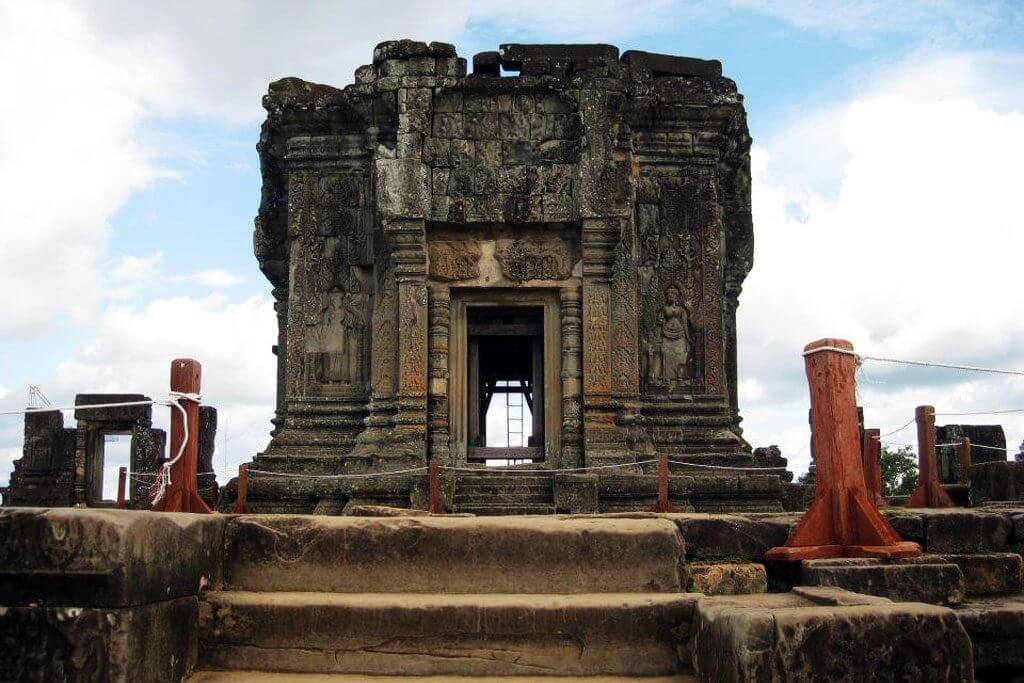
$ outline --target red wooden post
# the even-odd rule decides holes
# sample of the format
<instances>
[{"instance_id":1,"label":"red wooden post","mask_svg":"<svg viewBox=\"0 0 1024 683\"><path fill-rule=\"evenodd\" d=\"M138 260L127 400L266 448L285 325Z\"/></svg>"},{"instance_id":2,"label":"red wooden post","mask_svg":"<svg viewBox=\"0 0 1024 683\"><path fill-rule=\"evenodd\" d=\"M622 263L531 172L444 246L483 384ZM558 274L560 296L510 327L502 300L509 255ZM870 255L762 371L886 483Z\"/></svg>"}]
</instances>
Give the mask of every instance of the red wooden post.
<instances>
[{"instance_id":1,"label":"red wooden post","mask_svg":"<svg viewBox=\"0 0 1024 683\"><path fill-rule=\"evenodd\" d=\"M444 510L441 493L441 488L440 465L437 459L431 459L428 468L429 490L429 512L433 514L443 514Z\"/></svg>"},{"instance_id":2,"label":"red wooden post","mask_svg":"<svg viewBox=\"0 0 1024 683\"><path fill-rule=\"evenodd\" d=\"M886 503L883 494L880 457L881 453L880 434L880 429L865 429L863 444L863 461L865 484L871 498L875 503L877 507L884 507Z\"/></svg>"},{"instance_id":3,"label":"red wooden post","mask_svg":"<svg viewBox=\"0 0 1024 683\"><path fill-rule=\"evenodd\" d=\"M956 506L939 482L936 461L935 432L935 411L933 406L917 406L915 413L917 425L919 463L918 484L905 506L909 508L939 508Z\"/></svg>"},{"instance_id":4,"label":"red wooden post","mask_svg":"<svg viewBox=\"0 0 1024 683\"><path fill-rule=\"evenodd\" d=\"M248 512L247 507L247 497L249 473L248 470L248 465L243 464L239 465L237 485L238 483L236 503L233 512L237 514L242 514Z\"/></svg>"},{"instance_id":5,"label":"red wooden post","mask_svg":"<svg viewBox=\"0 0 1024 683\"><path fill-rule=\"evenodd\" d=\"M667 454L660 454L658 464L658 497L657 502L653 508L653 512L672 512L674 511L669 501L669 473L668 458Z\"/></svg>"},{"instance_id":6,"label":"red wooden post","mask_svg":"<svg viewBox=\"0 0 1024 683\"><path fill-rule=\"evenodd\" d=\"M123 467L119 467L118 477L117 506L118 509L126 509L126 490L127 468L122 466Z\"/></svg>"},{"instance_id":7,"label":"red wooden post","mask_svg":"<svg viewBox=\"0 0 1024 683\"><path fill-rule=\"evenodd\" d=\"M851 342L839 339L827 338L810 343L805 349L805 364L810 390L812 421L812 436L816 461L816 480L814 501L783 546L769 549L765 559L795 561L809 559L840 557L907 557L921 555L919 544L903 541L877 509L865 485L855 393L856 359Z\"/></svg>"},{"instance_id":8,"label":"red wooden post","mask_svg":"<svg viewBox=\"0 0 1024 683\"><path fill-rule=\"evenodd\" d=\"M185 413L184 420L179 408L171 406L171 435L168 455L169 461L176 457L185 439L185 420L187 420L188 438L180 459L170 467L170 481L161 500L153 506L154 511L212 513L210 509L199 496L196 478L198 452L199 406L197 401L186 398L178 398ZM171 363L170 388L172 392L199 394L201 386L201 363L192 359L176 359Z\"/></svg>"},{"instance_id":9,"label":"red wooden post","mask_svg":"<svg viewBox=\"0 0 1024 683\"><path fill-rule=\"evenodd\" d=\"M961 437L958 451L959 459L959 480L962 485L969 485L970 481L970 470L972 462L972 456L970 440L968 437Z\"/></svg>"}]
</instances>

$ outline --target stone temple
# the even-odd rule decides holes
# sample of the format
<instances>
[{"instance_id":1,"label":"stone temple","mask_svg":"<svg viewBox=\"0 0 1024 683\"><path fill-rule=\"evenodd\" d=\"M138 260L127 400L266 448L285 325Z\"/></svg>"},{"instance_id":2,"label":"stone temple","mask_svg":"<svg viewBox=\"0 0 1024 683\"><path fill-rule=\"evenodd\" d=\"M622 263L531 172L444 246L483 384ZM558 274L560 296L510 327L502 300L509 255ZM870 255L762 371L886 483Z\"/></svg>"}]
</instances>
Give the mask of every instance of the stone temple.
<instances>
[{"instance_id":1,"label":"stone temple","mask_svg":"<svg viewBox=\"0 0 1024 683\"><path fill-rule=\"evenodd\" d=\"M618 49L609 45L509 45L474 56L471 75L451 44L404 41L384 42L344 89L288 78L272 83L263 104L268 113L259 144L264 188L253 241L261 269L272 283L278 318L276 419L271 441L251 469L288 473L368 473L423 467L430 458L465 471L445 474L450 507L478 510L483 486L503 485L505 499L488 498L501 511L593 511L643 507L655 494L649 461L661 453L696 464L757 465L742 434L737 399L736 309L753 254L748 133L742 96L717 62ZM348 501L409 505L421 490L416 477L377 478L348 484L253 476L249 501L257 511L338 512ZM783 486L777 475L750 477L692 468L673 482L673 498L699 509L780 509ZM543 471L622 464L583 475L502 478L488 463ZM500 447L487 435L489 406L516 400L508 409Z\"/></svg>"}]
</instances>

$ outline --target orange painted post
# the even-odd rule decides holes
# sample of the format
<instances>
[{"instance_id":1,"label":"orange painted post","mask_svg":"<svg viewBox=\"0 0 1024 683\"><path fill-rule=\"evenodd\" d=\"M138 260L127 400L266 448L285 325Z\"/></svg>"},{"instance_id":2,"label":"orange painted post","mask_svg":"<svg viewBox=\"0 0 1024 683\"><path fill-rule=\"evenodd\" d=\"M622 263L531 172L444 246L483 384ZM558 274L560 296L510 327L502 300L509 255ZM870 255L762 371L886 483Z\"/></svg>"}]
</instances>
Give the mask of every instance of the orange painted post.
<instances>
[{"instance_id":1,"label":"orange painted post","mask_svg":"<svg viewBox=\"0 0 1024 683\"><path fill-rule=\"evenodd\" d=\"M233 512L237 514L242 514L248 512L247 507L247 498L249 474L248 469L248 465L243 464L239 465L238 476L238 485L236 503Z\"/></svg>"},{"instance_id":2,"label":"orange painted post","mask_svg":"<svg viewBox=\"0 0 1024 683\"><path fill-rule=\"evenodd\" d=\"M894 529L878 511L865 483L855 396L856 357L849 341L827 337L807 345L804 354L810 393L812 420L812 436L816 461L815 499L783 546L772 548L765 554L768 560L797 561L807 559L846 557L873 557L886 558L918 556L923 552L918 544L902 541Z\"/></svg>"},{"instance_id":3,"label":"orange painted post","mask_svg":"<svg viewBox=\"0 0 1024 683\"><path fill-rule=\"evenodd\" d=\"M865 429L863 444L863 461L865 484L871 498L879 508L886 505L883 493L880 458L881 454L880 429Z\"/></svg>"},{"instance_id":4,"label":"orange painted post","mask_svg":"<svg viewBox=\"0 0 1024 683\"><path fill-rule=\"evenodd\" d=\"M118 509L126 509L126 490L127 468L122 466L123 467L119 467L118 477L117 506Z\"/></svg>"},{"instance_id":5,"label":"orange painted post","mask_svg":"<svg viewBox=\"0 0 1024 683\"><path fill-rule=\"evenodd\" d=\"M940 508L956 506L939 482L936 461L935 430L935 411L933 406L917 406L915 413L917 425L919 463L918 484L905 506L909 508Z\"/></svg>"},{"instance_id":6,"label":"orange painted post","mask_svg":"<svg viewBox=\"0 0 1024 683\"><path fill-rule=\"evenodd\" d=\"M168 455L169 461L174 460L185 441L181 458L170 467L170 481L161 500L153 506L153 510L167 512L190 512L211 514L211 510L199 496L196 477L198 453L199 405L197 401L187 398L178 398L185 413L184 419L179 408L171 406L171 434ZM171 364L170 391L187 394L199 394L201 386L201 363L192 359L175 359ZM187 420L187 443L185 430Z\"/></svg>"},{"instance_id":7,"label":"orange painted post","mask_svg":"<svg viewBox=\"0 0 1024 683\"><path fill-rule=\"evenodd\" d=\"M653 508L653 512L672 512L674 511L669 501L669 473L668 458L667 454L660 454L658 464L658 497L657 502Z\"/></svg>"},{"instance_id":8,"label":"orange painted post","mask_svg":"<svg viewBox=\"0 0 1024 683\"><path fill-rule=\"evenodd\" d=\"M959 459L959 480L962 485L969 485L970 481L970 470L972 462L972 456L970 440L968 437L961 437L958 451Z\"/></svg>"},{"instance_id":9,"label":"orange painted post","mask_svg":"<svg viewBox=\"0 0 1024 683\"><path fill-rule=\"evenodd\" d=\"M437 459L431 459L428 468L429 490L429 512L433 514L443 514L444 510L441 493L441 488L440 465Z\"/></svg>"}]
</instances>

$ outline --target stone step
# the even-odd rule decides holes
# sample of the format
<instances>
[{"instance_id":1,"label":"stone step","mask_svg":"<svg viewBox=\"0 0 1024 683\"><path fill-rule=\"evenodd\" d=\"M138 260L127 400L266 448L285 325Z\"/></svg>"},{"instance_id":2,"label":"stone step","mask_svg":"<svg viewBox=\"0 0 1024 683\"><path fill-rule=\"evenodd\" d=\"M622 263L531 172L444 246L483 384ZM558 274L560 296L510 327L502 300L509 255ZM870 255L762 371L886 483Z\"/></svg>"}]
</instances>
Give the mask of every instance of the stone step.
<instances>
[{"instance_id":1,"label":"stone step","mask_svg":"<svg viewBox=\"0 0 1024 683\"><path fill-rule=\"evenodd\" d=\"M316 590L330 592L554 593L641 592L674 592L685 590L684 544L679 529L669 518L624 519L572 517L321 517L297 515L242 515L230 518L225 526L224 587L233 590L277 591Z\"/></svg>"},{"instance_id":2,"label":"stone step","mask_svg":"<svg viewBox=\"0 0 1024 683\"><path fill-rule=\"evenodd\" d=\"M481 683L487 681L497 681L506 683L692 683L696 680L690 672L666 676L559 676L555 675L499 676L388 676L349 674L291 673L244 670L231 671L199 670L187 679L187 683L285 683L295 682L300 683L393 683L399 681L410 681L414 683Z\"/></svg>"},{"instance_id":3,"label":"stone step","mask_svg":"<svg viewBox=\"0 0 1024 683\"><path fill-rule=\"evenodd\" d=\"M536 515L551 515L558 512L553 504L533 503L523 503L521 504L496 504L492 505L482 504L457 505L459 512L485 516L513 516Z\"/></svg>"},{"instance_id":4,"label":"stone step","mask_svg":"<svg viewBox=\"0 0 1024 683\"><path fill-rule=\"evenodd\" d=\"M499 676L531 674L568 675L667 675L687 671L689 664L680 652L681 636L687 631L699 594L610 593L566 595L485 594L353 594L290 592L268 593L210 591L202 597L199 622L199 666L216 669L254 669L270 671L375 674Z\"/></svg>"},{"instance_id":5,"label":"stone step","mask_svg":"<svg viewBox=\"0 0 1024 683\"><path fill-rule=\"evenodd\" d=\"M549 492L537 492L521 493L517 492L501 493L458 492L454 499L457 507L462 508L467 506L472 507L494 507L517 506L526 504L545 505L549 507L553 506L553 495Z\"/></svg>"},{"instance_id":6,"label":"stone step","mask_svg":"<svg viewBox=\"0 0 1024 683\"><path fill-rule=\"evenodd\" d=\"M534 480L520 481L514 481L502 480L500 481L484 481L480 482L474 481L461 481L457 482L456 489L460 491L465 490L483 491L498 490L532 490L553 491L553 482L549 481L538 481Z\"/></svg>"}]
</instances>

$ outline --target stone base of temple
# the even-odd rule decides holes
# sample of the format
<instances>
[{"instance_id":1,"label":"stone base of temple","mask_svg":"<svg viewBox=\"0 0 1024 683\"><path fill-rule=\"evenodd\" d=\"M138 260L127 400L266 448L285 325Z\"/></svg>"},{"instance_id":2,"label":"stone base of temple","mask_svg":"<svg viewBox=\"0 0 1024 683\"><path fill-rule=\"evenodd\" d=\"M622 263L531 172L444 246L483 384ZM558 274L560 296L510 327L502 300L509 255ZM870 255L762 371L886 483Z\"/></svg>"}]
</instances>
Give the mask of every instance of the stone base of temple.
<instances>
[{"instance_id":1,"label":"stone base of temple","mask_svg":"<svg viewBox=\"0 0 1024 683\"><path fill-rule=\"evenodd\" d=\"M490 468L447 470L442 474L442 499L445 511L487 515L630 512L651 510L657 501L658 485L655 463L618 467L618 461L601 464L607 468L573 472L544 471L536 469ZM342 514L351 505L381 505L402 508L426 509L428 505L428 484L426 472L409 474L401 470L424 467L413 459L399 458L387 462L387 468L368 468L366 459L354 456L341 459L325 456L276 462L270 456L258 455L250 470L247 504L250 511L264 513ZM798 508L799 496L794 496L785 474L721 470L674 464L670 466L669 500L673 510L705 512L779 512ZM750 454L723 454L686 459L690 462L740 467L753 465ZM232 480L221 491L219 510L231 511L237 498L237 480ZM360 476L334 479L321 476L328 473ZM400 471L392 476L385 470Z\"/></svg>"},{"instance_id":2,"label":"stone base of temple","mask_svg":"<svg viewBox=\"0 0 1024 683\"><path fill-rule=\"evenodd\" d=\"M907 510L885 512L917 535L927 554L914 560L840 560L796 562L782 569L764 559L767 549L783 543L800 516L792 514L722 515L691 513L479 517L364 508L359 513L385 516L201 515L82 509L6 508L0 511L0 631L5 634L0 680L222 681L353 680L351 676L604 677L705 681L865 679L966 681L1015 679L1024 673L1024 623L1019 528L1013 527L1024 507L995 512ZM908 594L902 576L938 577L948 590L932 590L920 580Z\"/></svg>"}]
</instances>

